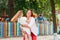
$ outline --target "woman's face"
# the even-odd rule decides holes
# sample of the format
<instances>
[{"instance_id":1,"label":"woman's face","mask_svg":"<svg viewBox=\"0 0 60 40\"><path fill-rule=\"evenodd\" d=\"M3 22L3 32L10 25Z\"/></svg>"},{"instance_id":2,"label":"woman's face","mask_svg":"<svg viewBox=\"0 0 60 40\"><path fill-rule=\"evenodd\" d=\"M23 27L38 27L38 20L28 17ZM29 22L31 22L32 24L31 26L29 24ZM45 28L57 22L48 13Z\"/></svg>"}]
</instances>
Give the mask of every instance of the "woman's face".
<instances>
[{"instance_id":1,"label":"woman's face","mask_svg":"<svg viewBox=\"0 0 60 40\"><path fill-rule=\"evenodd\" d=\"M26 17L31 17L31 10L28 10L26 15L28 16Z\"/></svg>"}]
</instances>

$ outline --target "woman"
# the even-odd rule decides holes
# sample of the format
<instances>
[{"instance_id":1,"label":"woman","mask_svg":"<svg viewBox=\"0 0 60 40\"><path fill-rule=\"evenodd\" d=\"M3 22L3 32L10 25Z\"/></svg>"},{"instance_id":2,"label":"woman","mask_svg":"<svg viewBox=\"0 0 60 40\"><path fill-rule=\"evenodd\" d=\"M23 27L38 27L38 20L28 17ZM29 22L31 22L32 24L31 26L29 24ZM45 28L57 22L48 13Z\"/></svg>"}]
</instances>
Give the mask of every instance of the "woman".
<instances>
[{"instance_id":1,"label":"woman","mask_svg":"<svg viewBox=\"0 0 60 40\"><path fill-rule=\"evenodd\" d=\"M26 14L26 18L27 18L28 25L24 25L25 27L29 27L31 31L31 34L32 40L37 40L38 30L38 29L35 22L35 17L34 19L33 14L31 10L28 10Z\"/></svg>"}]
</instances>

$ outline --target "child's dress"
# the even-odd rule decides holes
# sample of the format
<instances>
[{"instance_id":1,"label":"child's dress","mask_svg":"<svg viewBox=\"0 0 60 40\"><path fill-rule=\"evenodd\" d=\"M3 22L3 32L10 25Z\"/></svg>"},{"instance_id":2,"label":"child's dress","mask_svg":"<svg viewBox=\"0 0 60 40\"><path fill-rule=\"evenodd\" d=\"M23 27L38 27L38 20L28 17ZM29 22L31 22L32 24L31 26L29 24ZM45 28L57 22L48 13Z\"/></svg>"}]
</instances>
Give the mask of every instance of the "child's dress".
<instances>
[{"instance_id":1,"label":"child's dress","mask_svg":"<svg viewBox=\"0 0 60 40\"><path fill-rule=\"evenodd\" d=\"M27 18L25 17L20 17L22 18L18 18L18 22L21 24L27 24L25 25L29 24L26 22ZM20 26L27 34L30 34L31 33L29 28L24 27Z\"/></svg>"}]
</instances>

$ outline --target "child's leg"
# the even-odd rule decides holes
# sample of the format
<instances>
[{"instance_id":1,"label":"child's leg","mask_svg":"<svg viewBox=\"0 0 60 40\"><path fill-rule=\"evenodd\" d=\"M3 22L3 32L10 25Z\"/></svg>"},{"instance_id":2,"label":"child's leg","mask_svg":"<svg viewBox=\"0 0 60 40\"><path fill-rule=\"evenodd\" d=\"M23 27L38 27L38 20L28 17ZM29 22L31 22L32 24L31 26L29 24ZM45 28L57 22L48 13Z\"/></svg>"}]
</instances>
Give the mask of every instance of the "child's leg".
<instances>
[{"instance_id":1,"label":"child's leg","mask_svg":"<svg viewBox=\"0 0 60 40\"><path fill-rule=\"evenodd\" d=\"M31 37L31 35L27 34L28 40L32 40Z\"/></svg>"},{"instance_id":2,"label":"child's leg","mask_svg":"<svg viewBox=\"0 0 60 40\"><path fill-rule=\"evenodd\" d=\"M27 34L24 34L25 40L28 40L28 38Z\"/></svg>"},{"instance_id":3,"label":"child's leg","mask_svg":"<svg viewBox=\"0 0 60 40\"><path fill-rule=\"evenodd\" d=\"M23 30L21 30L21 32L23 36L23 40L27 40L27 35L25 31Z\"/></svg>"},{"instance_id":4,"label":"child's leg","mask_svg":"<svg viewBox=\"0 0 60 40\"><path fill-rule=\"evenodd\" d=\"M23 29L24 39L25 40L31 40L31 35L27 33L30 33L30 30L24 31Z\"/></svg>"},{"instance_id":5,"label":"child's leg","mask_svg":"<svg viewBox=\"0 0 60 40\"><path fill-rule=\"evenodd\" d=\"M32 40L31 35L26 33L24 33L24 40Z\"/></svg>"},{"instance_id":6,"label":"child's leg","mask_svg":"<svg viewBox=\"0 0 60 40\"><path fill-rule=\"evenodd\" d=\"M28 37L26 32L24 31L22 32L23 36L23 40L28 40Z\"/></svg>"}]
</instances>

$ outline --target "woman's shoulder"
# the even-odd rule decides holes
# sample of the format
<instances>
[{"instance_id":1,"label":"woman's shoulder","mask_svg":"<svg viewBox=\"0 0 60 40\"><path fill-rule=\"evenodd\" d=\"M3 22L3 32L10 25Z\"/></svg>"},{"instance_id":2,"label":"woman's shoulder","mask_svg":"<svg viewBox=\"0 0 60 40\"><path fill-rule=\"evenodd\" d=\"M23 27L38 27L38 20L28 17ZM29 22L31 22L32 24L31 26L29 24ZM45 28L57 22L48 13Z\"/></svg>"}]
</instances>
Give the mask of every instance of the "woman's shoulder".
<instances>
[{"instance_id":1,"label":"woman's shoulder","mask_svg":"<svg viewBox=\"0 0 60 40\"><path fill-rule=\"evenodd\" d=\"M33 20L35 20L35 18L33 17L30 18Z\"/></svg>"},{"instance_id":2,"label":"woman's shoulder","mask_svg":"<svg viewBox=\"0 0 60 40\"><path fill-rule=\"evenodd\" d=\"M30 17L33 19L34 19L34 17Z\"/></svg>"}]
</instances>

